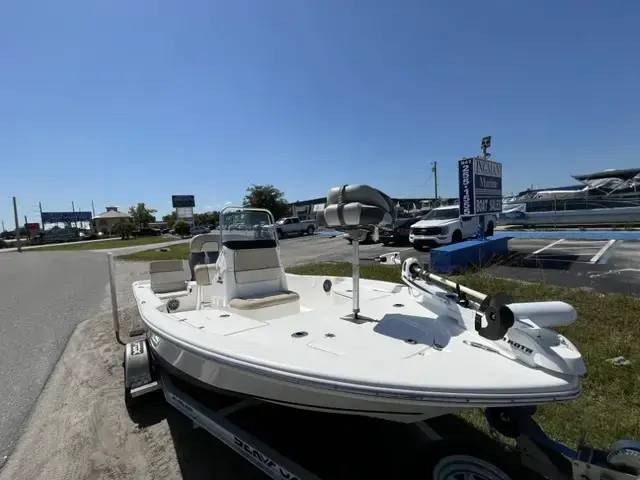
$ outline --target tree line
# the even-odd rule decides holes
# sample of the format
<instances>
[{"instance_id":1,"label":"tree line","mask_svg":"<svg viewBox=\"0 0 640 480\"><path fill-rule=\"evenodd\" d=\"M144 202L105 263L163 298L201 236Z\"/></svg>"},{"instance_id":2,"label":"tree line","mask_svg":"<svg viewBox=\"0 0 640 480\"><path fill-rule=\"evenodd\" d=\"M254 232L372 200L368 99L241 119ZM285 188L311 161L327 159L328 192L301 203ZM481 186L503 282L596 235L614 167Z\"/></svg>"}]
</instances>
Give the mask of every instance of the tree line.
<instances>
[{"instance_id":1,"label":"tree line","mask_svg":"<svg viewBox=\"0 0 640 480\"><path fill-rule=\"evenodd\" d=\"M260 185L253 184L247 189L242 203L244 207L262 208L270 211L276 220L280 218L291 214L288 203L283 192L270 184ZM128 213L131 218L131 222L122 222L114 227L112 232L124 238L129 238L136 229L149 228L150 223L155 223L157 210L150 208L142 201L129 208ZM194 226L218 226L220 211L209 211L194 214ZM162 221L179 234L188 234L189 225L185 222L180 221L175 211L161 217ZM180 233L185 231L186 224L186 233Z\"/></svg>"},{"instance_id":2,"label":"tree line","mask_svg":"<svg viewBox=\"0 0 640 480\"><path fill-rule=\"evenodd\" d=\"M283 192L270 184L260 185L252 184L246 191L243 201L243 207L263 208L270 211L276 220L290 214L290 208ZM132 234L135 227L140 228L148 228L149 224L156 222L156 210L148 207L142 202L130 207L128 212L133 222L123 222L114 233L118 234L126 238ZM174 211L162 217L162 221L167 224L168 228L173 229L177 234L184 235L189 234L189 225L178 218L177 213ZM212 227L218 226L220 213L218 210L194 214L194 225Z\"/></svg>"}]
</instances>

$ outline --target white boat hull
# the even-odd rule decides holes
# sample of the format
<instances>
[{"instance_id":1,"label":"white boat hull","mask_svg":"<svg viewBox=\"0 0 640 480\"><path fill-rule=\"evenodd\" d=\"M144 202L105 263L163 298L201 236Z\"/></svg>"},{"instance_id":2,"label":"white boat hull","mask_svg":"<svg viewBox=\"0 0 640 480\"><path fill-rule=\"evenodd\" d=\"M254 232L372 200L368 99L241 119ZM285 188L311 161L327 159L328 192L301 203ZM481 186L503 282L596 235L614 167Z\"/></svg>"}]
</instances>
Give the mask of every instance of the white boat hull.
<instances>
[{"instance_id":1,"label":"white boat hull","mask_svg":"<svg viewBox=\"0 0 640 480\"><path fill-rule=\"evenodd\" d=\"M365 416L403 423L413 423L439 416L457 412L466 408L463 404L447 407L427 403L429 402L402 401L396 398L372 395L368 396L352 394L334 389L312 387L308 385L284 381L225 365L186 350L149 331L150 344L153 354L188 378L217 390L227 392L231 395L242 394L262 400L300 409L321 411L333 413ZM514 405L508 401L505 405Z\"/></svg>"}]
</instances>

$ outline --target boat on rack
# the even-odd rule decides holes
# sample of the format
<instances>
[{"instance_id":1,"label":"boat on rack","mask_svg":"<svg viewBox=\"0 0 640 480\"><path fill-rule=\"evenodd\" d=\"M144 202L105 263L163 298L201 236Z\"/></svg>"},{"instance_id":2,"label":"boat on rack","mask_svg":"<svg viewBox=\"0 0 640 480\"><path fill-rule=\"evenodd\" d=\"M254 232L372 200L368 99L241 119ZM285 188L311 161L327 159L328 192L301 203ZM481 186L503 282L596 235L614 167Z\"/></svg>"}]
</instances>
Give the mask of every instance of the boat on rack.
<instances>
[{"instance_id":1,"label":"boat on rack","mask_svg":"<svg viewBox=\"0 0 640 480\"><path fill-rule=\"evenodd\" d=\"M612 169L589 174L573 176L580 184L554 188L524 190L515 196L504 198L500 220L502 224L533 226L552 225L596 225L627 224L640 222L640 168L617 170Z\"/></svg>"},{"instance_id":2,"label":"boat on rack","mask_svg":"<svg viewBox=\"0 0 640 480\"><path fill-rule=\"evenodd\" d=\"M330 189L324 209L318 215L319 224L348 233L353 240L352 278L285 274L271 213L262 209L226 207L220 214L220 231L192 238L190 246L194 258L192 279L179 261L163 261L151 263L149 280L134 282L132 287L153 358L168 373L204 389L309 410L358 415L409 423L471 408L535 405L570 400L579 396L585 367L580 353L568 339L552 329L572 323L577 318L574 308L563 302L516 303L506 294L487 296L431 275L414 259L404 260L401 269L402 284L359 278L359 243L371 226L392 225L396 211L390 198L372 187L353 185ZM226 225L244 225L244 229L226 229Z\"/></svg>"}]
</instances>

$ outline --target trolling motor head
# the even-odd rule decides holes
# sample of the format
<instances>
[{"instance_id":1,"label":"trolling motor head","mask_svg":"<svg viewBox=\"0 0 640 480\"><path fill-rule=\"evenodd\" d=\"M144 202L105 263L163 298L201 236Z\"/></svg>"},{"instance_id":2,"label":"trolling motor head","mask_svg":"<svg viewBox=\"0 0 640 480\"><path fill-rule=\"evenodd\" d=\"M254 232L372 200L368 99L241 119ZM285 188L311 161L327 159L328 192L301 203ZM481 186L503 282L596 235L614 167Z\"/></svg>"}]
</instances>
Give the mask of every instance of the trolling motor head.
<instances>
[{"instance_id":1,"label":"trolling motor head","mask_svg":"<svg viewBox=\"0 0 640 480\"><path fill-rule=\"evenodd\" d=\"M513 312L507 305L513 302L512 297L504 292L500 292L494 295L487 295L477 311L475 315L475 330L483 337L490 340L498 340L504 337L507 332L515 323L515 316ZM486 319L487 325L483 327L482 322L483 317Z\"/></svg>"}]
</instances>

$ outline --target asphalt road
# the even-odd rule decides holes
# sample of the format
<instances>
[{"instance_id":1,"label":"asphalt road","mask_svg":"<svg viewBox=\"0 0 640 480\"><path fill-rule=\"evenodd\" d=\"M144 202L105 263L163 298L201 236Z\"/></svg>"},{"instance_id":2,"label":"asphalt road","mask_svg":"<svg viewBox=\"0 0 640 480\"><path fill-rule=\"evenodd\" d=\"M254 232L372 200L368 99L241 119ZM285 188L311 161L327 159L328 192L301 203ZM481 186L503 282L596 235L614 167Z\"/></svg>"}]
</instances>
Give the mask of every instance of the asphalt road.
<instances>
[{"instance_id":1,"label":"asphalt road","mask_svg":"<svg viewBox=\"0 0 640 480\"><path fill-rule=\"evenodd\" d=\"M84 252L54 252L42 253L30 252L21 254L9 253L0 255L0 386L0 467L4 462L14 444L23 423L29 414L55 364L66 346L69 337L78 323L94 315L105 296L105 287L108 281L105 258Z\"/></svg>"}]
</instances>

